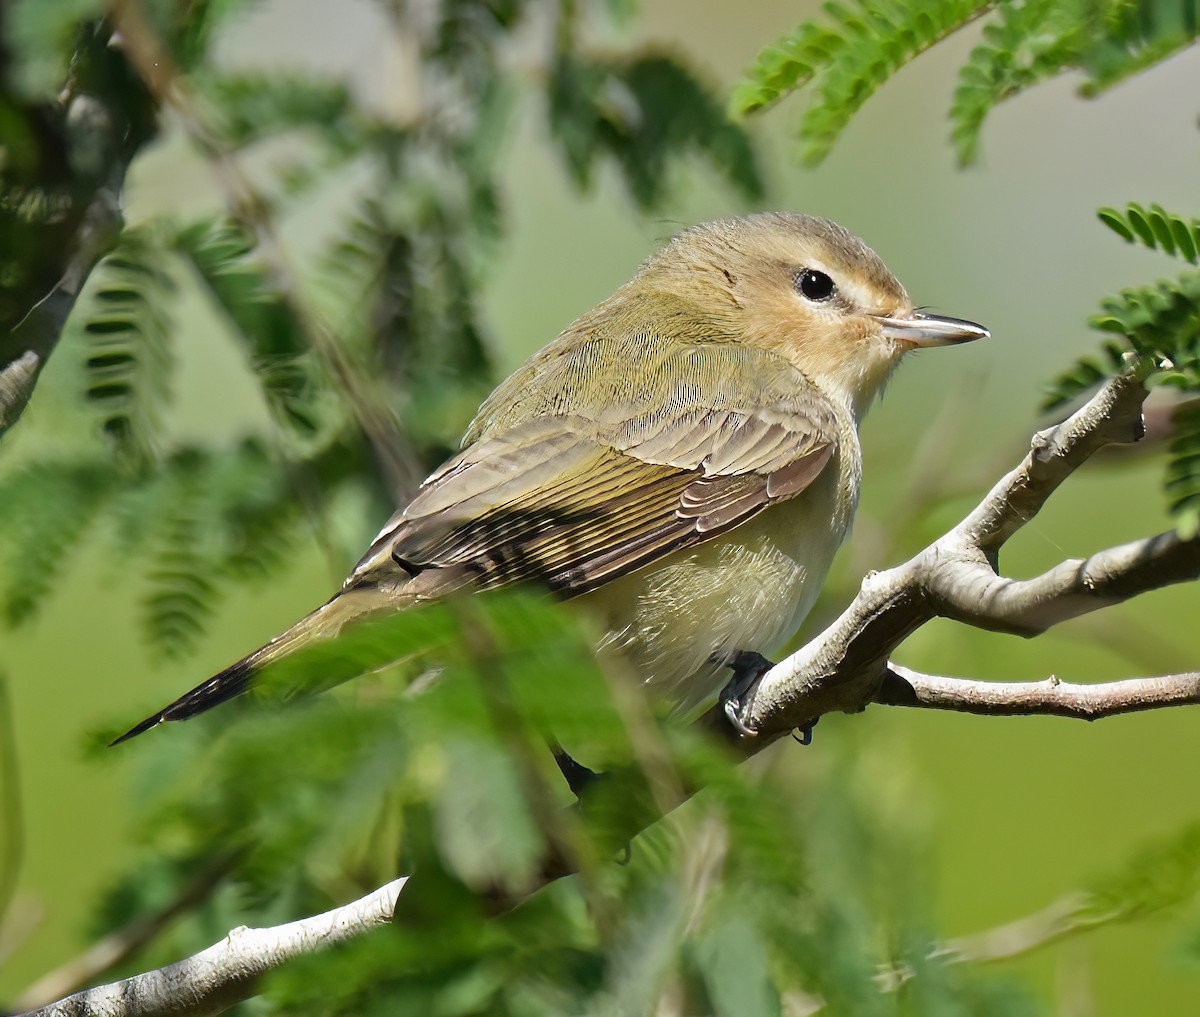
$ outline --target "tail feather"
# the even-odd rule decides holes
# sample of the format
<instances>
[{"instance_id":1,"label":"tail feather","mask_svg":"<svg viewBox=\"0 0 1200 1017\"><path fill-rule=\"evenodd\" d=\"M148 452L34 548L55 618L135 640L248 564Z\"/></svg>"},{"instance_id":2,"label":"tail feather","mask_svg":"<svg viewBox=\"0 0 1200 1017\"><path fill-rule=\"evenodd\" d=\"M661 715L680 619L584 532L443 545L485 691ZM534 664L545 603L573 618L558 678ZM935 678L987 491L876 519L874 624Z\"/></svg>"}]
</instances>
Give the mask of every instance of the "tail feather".
<instances>
[{"instance_id":1,"label":"tail feather","mask_svg":"<svg viewBox=\"0 0 1200 1017\"><path fill-rule=\"evenodd\" d=\"M193 717L242 694L250 688L257 674L267 665L293 652L314 639L332 638L346 623L374 614L406 606L403 602L376 589L367 588L347 591L339 594L268 643L210 678L164 708L139 723L109 744L114 746L133 738L162 723Z\"/></svg>"},{"instance_id":2,"label":"tail feather","mask_svg":"<svg viewBox=\"0 0 1200 1017\"><path fill-rule=\"evenodd\" d=\"M148 717L111 742L110 746L117 745L139 735L163 722L190 718L242 694L249 689L254 674L260 668L253 664L259 650L213 676L160 711Z\"/></svg>"}]
</instances>

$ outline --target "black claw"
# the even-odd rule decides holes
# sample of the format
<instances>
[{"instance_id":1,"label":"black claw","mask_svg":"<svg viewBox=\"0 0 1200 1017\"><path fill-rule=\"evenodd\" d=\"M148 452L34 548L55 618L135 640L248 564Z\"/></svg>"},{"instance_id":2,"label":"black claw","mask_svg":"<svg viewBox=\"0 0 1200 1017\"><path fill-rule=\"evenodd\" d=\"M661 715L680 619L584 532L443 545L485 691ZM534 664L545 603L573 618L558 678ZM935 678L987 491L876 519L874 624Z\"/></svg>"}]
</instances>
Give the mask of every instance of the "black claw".
<instances>
[{"instance_id":1,"label":"black claw","mask_svg":"<svg viewBox=\"0 0 1200 1017\"><path fill-rule=\"evenodd\" d=\"M753 698L752 693L762 676L775 665L757 652L743 650L732 654L725 662L734 674L719 695L718 701L732 727L744 736L754 736L758 733L744 722Z\"/></svg>"},{"instance_id":2,"label":"black claw","mask_svg":"<svg viewBox=\"0 0 1200 1017\"><path fill-rule=\"evenodd\" d=\"M813 729L818 722L819 717L792 731L792 736L800 745L807 746L811 744L813 739Z\"/></svg>"},{"instance_id":3,"label":"black claw","mask_svg":"<svg viewBox=\"0 0 1200 1017\"><path fill-rule=\"evenodd\" d=\"M582 791L593 781L597 778L598 774L574 760L566 751L556 744L552 744L551 749L557 764L570 789L577 799L581 797Z\"/></svg>"}]
</instances>

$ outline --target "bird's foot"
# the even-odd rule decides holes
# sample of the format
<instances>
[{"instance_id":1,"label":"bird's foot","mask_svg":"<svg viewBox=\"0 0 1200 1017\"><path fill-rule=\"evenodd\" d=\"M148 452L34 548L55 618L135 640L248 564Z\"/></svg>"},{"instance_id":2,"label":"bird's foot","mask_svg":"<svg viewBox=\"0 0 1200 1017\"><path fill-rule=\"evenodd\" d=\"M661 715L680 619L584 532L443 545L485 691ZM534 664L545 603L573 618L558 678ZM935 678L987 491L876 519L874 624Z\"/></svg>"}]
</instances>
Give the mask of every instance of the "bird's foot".
<instances>
[{"instance_id":1,"label":"bird's foot","mask_svg":"<svg viewBox=\"0 0 1200 1017\"><path fill-rule=\"evenodd\" d=\"M813 730L820 718L818 717L793 730L792 736L800 745L807 746L811 744L813 737Z\"/></svg>"},{"instance_id":2,"label":"bird's foot","mask_svg":"<svg viewBox=\"0 0 1200 1017\"><path fill-rule=\"evenodd\" d=\"M744 722L753 698L753 692L762 676L773 667L773 663L757 652L741 650L726 658L725 663L732 672L732 677L720 692L718 701L729 722L737 732L746 736L754 736L758 733Z\"/></svg>"},{"instance_id":3,"label":"bird's foot","mask_svg":"<svg viewBox=\"0 0 1200 1017\"><path fill-rule=\"evenodd\" d=\"M579 763L557 744L551 744L551 749L557 764L572 793L579 799L584 789L601 775Z\"/></svg>"},{"instance_id":4,"label":"bird's foot","mask_svg":"<svg viewBox=\"0 0 1200 1017\"><path fill-rule=\"evenodd\" d=\"M745 736L755 736L759 733L745 723L753 697L753 692L761 679L775 664L754 651L738 651L725 661L734 674L719 694L719 702L729 722L738 733ZM815 718L793 731L793 737L802 745L808 745L812 742L813 729L820 718Z\"/></svg>"}]
</instances>

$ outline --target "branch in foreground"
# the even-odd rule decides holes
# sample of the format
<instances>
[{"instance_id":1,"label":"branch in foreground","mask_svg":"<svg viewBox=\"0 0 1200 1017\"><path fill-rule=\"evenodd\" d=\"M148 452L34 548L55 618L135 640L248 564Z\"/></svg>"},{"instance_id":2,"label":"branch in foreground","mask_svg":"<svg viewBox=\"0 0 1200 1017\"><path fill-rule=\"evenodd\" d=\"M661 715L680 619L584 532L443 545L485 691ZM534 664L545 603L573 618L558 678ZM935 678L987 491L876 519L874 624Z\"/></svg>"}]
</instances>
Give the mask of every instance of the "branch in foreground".
<instances>
[{"instance_id":1,"label":"branch in foreground","mask_svg":"<svg viewBox=\"0 0 1200 1017\"><path fill-rule=\"evenodd\" d=\"M1027 633L1166 584L1195 578L1200 572L1200 543L1167 534L1104 551L1083 562L1065 562L1032 581L1014 582L996 574L996 550L1036 512L1069 474L1105 444L1137 440L1147 365L1141 361L1107 384L1087 405L1058 427L1037 435L1025 461L998 484L964 522L902 566L866 577L856 601L823 634L765 675L750 707L749 721L758 736L735 736L719 708L707 713L700 723L728 737L742 754L753 755L788 731L832 710L859 711L872 701L996 714L1046 713L1089 717L1200 701L1200 675L1190 674L1085 687L1052 682L994 684L922 675L887 664L892 650L924 623L942 614L982 627ZM214 1013L252 994L258 976L292 957L389 922L402 879L345 908L276 929L234 931L226 941L176 965L78 995L36 1012L37 1017L94 1014L128 1017ZM536 888L574 869L551 860ZM634 820L639 830L660 816L652 810Z\"/></svg>"},{"instance_id":2,"label":"branch in foreground","mask_svg":"<svg viewBox=\"0 0 1200 1017\"><path fill-rule=\"evenodd\" d=\"M171 965L104 986L88 989L21 1017L197 1017L216 1014L254 994L259 977L294 957L340 943L391 922L406 877L402 877L351 903L322 914L277 927L260 929L240 928L231 931L224 940L195 955Z\"/></svg>"},{"instance_id":3,"label":"branch in foreground","mask_svg":"<svg viewBox=\"0 0 1200 1017\"><path fill-rule=\"evenodd\" d=\"M56 1000L75 992L126 962L151 941L178 916L200 904L230 871L235 856L227 856L217 859L199 872L187 883L180 894L165 907L156 912L140 917L121 928L100 938L81 955L44 975L26 989L12 1004L18 1010L36 1009L47 1001Z\"/></svg>"},{"instance_id":4,"label":"branch in foreground","mask_svg":"<svg viewBox=\"0 0 1200 1017\"><path fill-rule=\"evenodd\" d=\"M1092 684L1064 683L1055 676L1039 682L994 682L928 675L891 663L875 700L879 704L949 710L987 716L1046 715L1090 720L1169 706L1200 704L1200 672L1195 672Z\"/></svg>"}]
</instances>

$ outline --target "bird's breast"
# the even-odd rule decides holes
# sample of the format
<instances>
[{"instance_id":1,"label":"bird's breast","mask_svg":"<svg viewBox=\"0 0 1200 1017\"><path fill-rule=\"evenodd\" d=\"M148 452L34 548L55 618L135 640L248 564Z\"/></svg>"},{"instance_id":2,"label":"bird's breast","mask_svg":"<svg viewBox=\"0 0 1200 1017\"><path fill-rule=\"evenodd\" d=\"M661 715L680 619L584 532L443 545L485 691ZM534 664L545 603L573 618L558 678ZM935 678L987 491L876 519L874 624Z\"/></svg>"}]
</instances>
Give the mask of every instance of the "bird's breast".
<instances>
[{"instance_id":1,"label":"bird's breast","mask_svg":"<svg viewBox=\"0 0 1200 1017\"><path fill-rule=\"evenodd\" d=\"M686 709L712 696L728 677L720 661L740 649L772 654L796 630L813 605L833 557L848 532L857 499L859 463L856 438L851 449L843 443L821 476L796 497L774 504L746 523L706 543L676 552L581 598L579 603L601 615L608 629L607 650L623 655L641 679Z\"/></svg>"}]
</instances>

